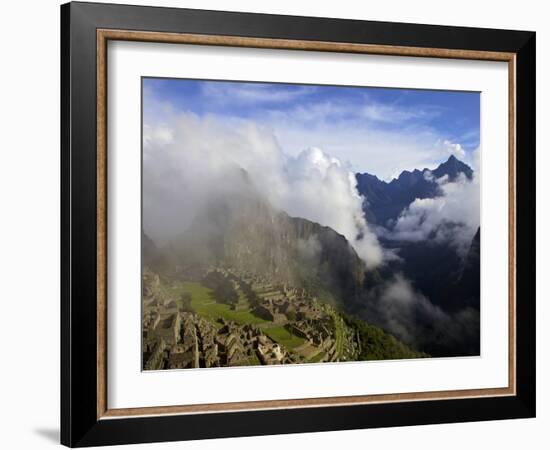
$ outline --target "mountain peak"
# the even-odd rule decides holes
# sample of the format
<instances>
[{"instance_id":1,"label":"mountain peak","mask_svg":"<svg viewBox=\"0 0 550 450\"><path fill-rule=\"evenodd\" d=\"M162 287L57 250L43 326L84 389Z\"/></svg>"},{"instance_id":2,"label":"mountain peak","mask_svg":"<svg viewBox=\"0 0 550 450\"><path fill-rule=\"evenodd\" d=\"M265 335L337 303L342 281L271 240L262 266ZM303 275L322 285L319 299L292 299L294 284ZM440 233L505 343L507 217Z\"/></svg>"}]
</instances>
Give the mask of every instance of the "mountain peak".
<instances>
[{"instance_id":1,"label":"mountain peak","mask_svg":"<svg viewBox=\"0 0 550 450\"><path fill-rule=\"evenodd\" d=\"M435 178L440 178L445 175L448 175L450 180L455 180L459 173L463 173L468 179L472 179L473 171L468 165L461 161L453 155L450 155L447 161L441 164L434 170L431 172L437 177Z\"/></svg>"},{"instance_id":2,"label":"mountain peak","mask_svg":"<svg viewBox=\"0 0 550 450\"><path fill-rule=\"evenodd\" d=\"M439 194L439 186L436 180L447 175L449 181L455 181L461 174L471 180L473 176L473 170L467 165L451 154L448 159L433 170L425 168L421 171L418 169L402 171L398 177L393 179L389 183L369 174L356 174L358 192L366 198L363 208L369 222L384 224L390 219L396 219L404 208L416 199L433 198Z\"/></svg>"}]
</instances>

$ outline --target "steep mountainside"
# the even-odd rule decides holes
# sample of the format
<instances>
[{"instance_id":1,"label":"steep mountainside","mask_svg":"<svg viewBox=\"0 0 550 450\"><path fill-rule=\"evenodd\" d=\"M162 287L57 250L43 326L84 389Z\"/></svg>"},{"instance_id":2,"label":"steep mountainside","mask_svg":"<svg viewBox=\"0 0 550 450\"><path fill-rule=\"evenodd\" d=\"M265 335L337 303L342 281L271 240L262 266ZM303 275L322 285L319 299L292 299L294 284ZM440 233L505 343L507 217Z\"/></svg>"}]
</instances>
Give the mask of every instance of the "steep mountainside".
<instances>
[{"instance_id":1,"label":"steep mountainside","mask_svg":"<svg viewBox=\"0 0 550 450\"><path fill-rule=\"evenodd\" d=\"M397 273L402 273L412 281L414 288L430 299L431 303L446 309L449 302L447 295L441 295L449 291L449 286L455 283L458 278L463 266L462 258L457 254L456 249L450 243L427 240L423 241L381 241L386 248L396 249L400 258L388 262L388 270L390 274Z\"/></svg>"},{"instance_id":2,"label":"steep mountainside","mask_svg":"<svg viewBox=\"0 0 550 450\"><path fill-rule=\"evenodd\" d=\"M412 285L417 301L407 304L411 311L400 309L388 314L394 303L388 303L376 293L377 283L367 283L375 292L364 302L357 302L358 307L364 303L366 312L363 317L369 317L369 321L395 333L401 339L434 356L479 355L480 261L480 229L473 237L469 251L466 256L458 252L452 242L434 238L432 234L421 240L396 240L391 232L395 220L415 199L434 198L442 194L437 180L445 177L452 182L462 175L471 180L473 176L472 169L452 156L432 172L428 169L402 172L398 178L387 183L369 174L356 174L357 188L365 197L364 208L365 217L371 222L380 225L379 241L385 249L390 249L399 257L390 260L378 271L382 281L379 286L401 273ZM460 223L446 222L439 227L448 227L445 234L453 235L452 227L462 227ZM385 227L390 233L381 232Z\"/></svg>"},{"instance_id":3,"label":"steep mountainside","mask_svg":"<svg viewBox=\"0 0 550 450\"><path fill-rule=\"evenodd\" d=\"M480 229L478 228L477 232L472 241L469 251L467 255L460 275L457 281L449 291L453 294L449 294L450 300L447 308L450 310L458 310L466 307L470 307L479 310L480 306Z\"/></svg>"},{"instance_id":4,"label":"steep mountainside","mask_svg":"<svg viewBox=\"0 0 550 450\"><path fill-rule=\"evenodd\" d=\"M221 196L211 203L194 220L190 228L173 243L172 250L178 264L184 267L207 267L211 265L221 265L266 276L273 280L304 287L319 296L331 297L336 300L353 300L360 292L364 283L365 265L345 238L330 228L305 219L292 217L275 209L251 190L237 195Z\"/></svg>"}]
</instances>

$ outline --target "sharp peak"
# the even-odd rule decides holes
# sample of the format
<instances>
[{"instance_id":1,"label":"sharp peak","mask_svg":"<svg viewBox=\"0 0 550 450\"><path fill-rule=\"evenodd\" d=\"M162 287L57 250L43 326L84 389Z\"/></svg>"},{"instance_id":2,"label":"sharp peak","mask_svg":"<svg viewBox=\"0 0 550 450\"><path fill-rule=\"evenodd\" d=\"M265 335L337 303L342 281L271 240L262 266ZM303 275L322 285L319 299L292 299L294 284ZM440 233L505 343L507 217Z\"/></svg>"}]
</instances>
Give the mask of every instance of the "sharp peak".
<instances>
[{"instance_id":1,"label":"sharp peak","mask_svg":"<svg viewBox=\"0 0 550 450\"><path fill-rule=\"evenodd\" d=\"M434 169L430 169L426 167L422 169L415 168L409 170L405 169L401 171L398 175L387 181L380 179L377 175L366 172L357 172L356 176L360 177L364 176L374 178L387 184L398 180L401 176L405 175L409 175L417 173L422 173L423 175L426 171L431 172L435 171L442 166L445 167L448 163L455 164L457 163L465 166L471 169L469 165L463 161L457 158L455 155L451 154L446 161L442 162Z\"/></svg>"},{"instance_id":2,"label":"sharp peak","mask_svg":"<svg viewBox=\"0 0 550 450\"><path fill-rule=\"evenodd\" d=\"M438 167L445 167L450 164L452 165L465 166L469 168L471 167L468 164L463 161L459 159L454 155L450 155L448 159L444 162L440 163Z\"/></svg>"},{"instance_id":3,"label":"sharp peak","mask_svg":"<svg viewBox=\"0 0 550 450\"><path fill-rule=\"evenodd\" d=\"M451 154L448 159L444 162L440 163L440 165L444 165L450 163L457 163L468 166L468 164L463 161L455 156L456 155Z\"/></svg>"}]
</instances>

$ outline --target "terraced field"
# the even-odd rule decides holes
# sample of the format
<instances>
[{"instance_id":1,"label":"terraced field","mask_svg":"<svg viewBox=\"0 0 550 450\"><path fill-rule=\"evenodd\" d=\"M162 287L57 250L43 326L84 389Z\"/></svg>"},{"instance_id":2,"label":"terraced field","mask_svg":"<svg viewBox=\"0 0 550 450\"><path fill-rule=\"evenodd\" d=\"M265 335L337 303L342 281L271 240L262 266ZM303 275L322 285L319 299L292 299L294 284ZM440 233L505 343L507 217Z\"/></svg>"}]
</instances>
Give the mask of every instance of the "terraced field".
<instances>
[{"instance_id":1,"label":"terraced field","mask_svg":"<svg viewBox=\"0 0 550 450\"><path fill-rule=\"evenodd\" d=\"M306 360L311 361L315 360L320 353L324 353L322 349L308 342L307 342L302 345L294 349L296 353L298 353L303 356Z\"/></svg>"},{"instance_id":2,"label":"terraced field","mask_svg":"<svg viewBox=\"0 0 550 450\"><path fill-rule=\"evenodd\" d=\"M195 282L183 282L170 288L171 293L179 304L181 304L180 298L182 293L187 292L192 295L191 306L197 314L219 325L217 321L220 317L241 324L257 324L266 322L267 321L251 313L246 299L241 292L240 295L237 310L232 310L229 305L216 302L213 296L211 289L204 287L201 283Z\"/></svg>"},{"instance_id":3,"label":"terraced field","mask_svg":"<svg viewBox=\"0 0 550 450\"><path fill-rule=\"evenodd\" d=\"M273 326L271 322L255 315L250 310L250 306L246 298L243 293L239 291L239 299L235 310L231 309L229 305L216 302L213 295L212 290L204 286L198 282L183 282L169 288L169 292L176 300L181 305L180 296L186 292L192 295L191 306L197 314L214 323L215 325L220 326L218 319L222 318L233 321L239 324L265 324L262 328L264 333L272 339L290 351L296 351L301 354L312 362L318 362L324 356L324 352L312 351L307 344L306 340L293 334L283 326ZM250 364L257 364L260 362L252 359ZM267 292L267 296L273 294L273 292Z\"/></svg>"},{"instance_id":4,"label":"terraced field","mask_svg":"<svg viewBox=\"0 0 550 450\"><path fill-rule=\"evenodd\" d=\"M263 332L272 339L278 343L285 347L289 350L293 350L297 347L303 345L306 341L302 338L295 335L290 332L283 326L279 326L277 327L263 328Z\"/></svg>"}]
</instances>

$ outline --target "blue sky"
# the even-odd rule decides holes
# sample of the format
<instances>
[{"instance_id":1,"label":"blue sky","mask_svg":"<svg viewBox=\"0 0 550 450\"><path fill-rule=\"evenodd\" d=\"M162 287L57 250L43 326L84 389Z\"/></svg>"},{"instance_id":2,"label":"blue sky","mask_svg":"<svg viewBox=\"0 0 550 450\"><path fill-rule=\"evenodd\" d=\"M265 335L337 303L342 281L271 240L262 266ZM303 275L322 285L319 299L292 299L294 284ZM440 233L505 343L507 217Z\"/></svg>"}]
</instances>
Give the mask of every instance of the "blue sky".
<instances>
[{"instance_id":1,"label":"blue sky","mask_svg":"<svg viewBox=\"0 0 550 450\"><path fill-rule=\"evenodd\" d=\"M434 167L452 154L472 165L474 152L480 145L480 93L468 92L306 85L143 78L144 104L144 122L146 126L157 126L177 115L191 113L201 117L214 116L235 124L252 122L270 131L286 154L296 155L306 148L317 147L341 161L355 171L373 173L383 179L390 179L406 169Z\"/></svg>"}]
</instances>

